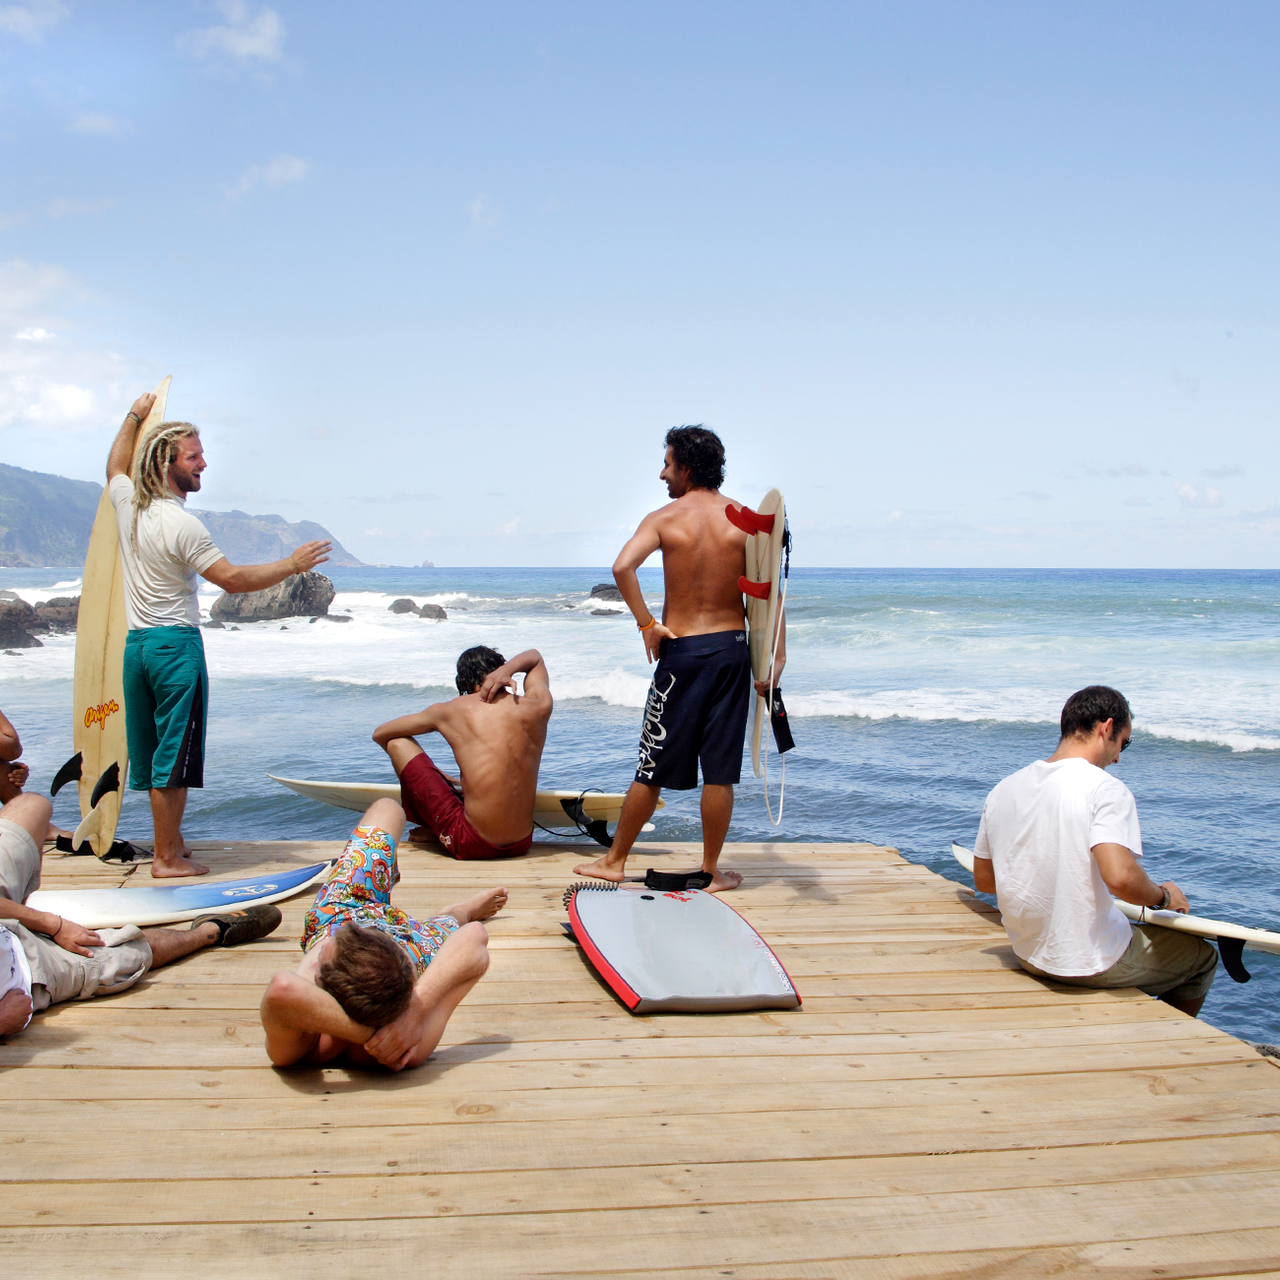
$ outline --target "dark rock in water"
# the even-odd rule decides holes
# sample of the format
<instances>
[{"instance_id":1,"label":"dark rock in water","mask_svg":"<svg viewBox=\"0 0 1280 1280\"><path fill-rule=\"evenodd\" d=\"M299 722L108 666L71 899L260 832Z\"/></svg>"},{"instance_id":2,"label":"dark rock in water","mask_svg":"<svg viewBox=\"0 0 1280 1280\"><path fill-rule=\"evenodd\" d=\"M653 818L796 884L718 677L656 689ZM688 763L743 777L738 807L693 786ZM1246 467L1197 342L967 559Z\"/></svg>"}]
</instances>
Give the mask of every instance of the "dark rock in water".
<instances>
[{"instance_id":1,"label":"dark rock in water","mask_svg":"<svg viewBox=\"0 0 1280 1280\"><path fill-rule=\"evenodd\" d=\"M336 593L333 583L327 576L313 571L291 577L273 587L263 591L234 595L224 592L211 607L211 617L219 620L266 621L306 615L325 615Z\"/></svg>"},{"instance_id":2,"label":"dark rock in water","mask_svg":"<svg viewBox=\"0 0 1280 1280\"><path fill-rule=\"evenodd\" d=\"M437 604L431 603L424 603L420 608L419 613L421 617L438 621L447 620L448 615L443 607Z\"/></svg>"},{"instance_id":3,"label":"dark rock in water","mask_svg":"<svg viewBox=\"0 0 1280 1280\"><path fill-rule=\"evenodd\" d=\"M419 613L418 607L411 599L405 598L397 598L388 607L389 611L398 615L408 613Z\"/></svg>"},{"instance_id":4,"label":"dark rock in water","mask_svg":"<svg viewBox=\"0 0 1280 1280\"><path fill-rule=\"evenodd\" d=\"M202 629L226 629L225 624L217 619L211 619L201 624Z\"/></svg>"},{"instance_id":5,"label":"dark rock in water","mask_svg":"<svg viewBox=\"0 0 1280 1280\"><path fill-rule=\"evenodd\" d=\"M76 627L80 597L59 597L35 604L35 611L37 618L52 629L58 631L74 631Z\"/></svg>"},{"instance_id":6,"label":"dark rock in water","mask_svg":"<svg viewBox=\"0 0 1280 1280\"><path fill-rule=\"evenodd\" d=\"M603 583L592 587L589 598L612 602L623 602L623 595L614 583Z\"/></svg>"},{"instance_id":7,"label":"dark rock in water","mask_svg":"<svg viewBox=\"0 0 1280 1280\"><path fill-rule=\"evenodd\" d=\"M351 616L347 614L341 614L337 615L329 614L323 614L311 617L309 621L313 624L319 621L324 621L336 623L346 623L352 620Z\"/></svg>"},{"instance_id":8,"label":"dark rock in water","mask_svg":"<svg viewBox=\"0 0 1280 1280\"><path fill-rule=\"evenodd\" d=\"M595 609L591 611L592 616L619 616L625 611L612 609Z\"/></svg>"},{"instance_id":9,"label":"dark rock in water","mask_svg":"<svg viewBox=\"0 0 1280 1280\"><path fill-rule=\"evenodd\" d=\"M11 600L9 601L21 599L15 592L8 590L0 590L0 601Z\"/></svg>"},{"instance_id":10,"label":"dark rock in water","mask_svg":"<svg viewBox=\"0 0 1280 1280\"><path fill-rule=\"evenodd\" d=\"M0 601L0 625L9 624L17 627L25 632L48 631L48 623L40 620L35 609L24 601L16 597L11 600Z\"/></svg>"},{"instance_id":11,"label":"dark rock in water","mask_svg":"<svg viewBox=\"0 0 1280 1280\"><path fill-rule=\"evenodd\" d=\"M41 641L27 631L17 623L8 619L0 618L0 645L7 651L30 648L43 647Z\"/></svg>"},{"instance_id":12,"label":"dark rock in water","mask_svg":"<svg viewBox=\"0 0 1280 1280\"><path fill-rule=\"evenodd\" d=\"M431 569L436 567L433 562L428 559L423 561L421 567L424 568Z\"/></svg>"},{"instance_id":13,"label":"dark rock in water","mask_svg":"<svg viewBox=\"0 0 1280 1280\"><path fill-rule=\"evenodd\" d=\"M237 626L232 625L227 629L230 631L238 631L241 629Z\"/></svg>"}]
</instances>

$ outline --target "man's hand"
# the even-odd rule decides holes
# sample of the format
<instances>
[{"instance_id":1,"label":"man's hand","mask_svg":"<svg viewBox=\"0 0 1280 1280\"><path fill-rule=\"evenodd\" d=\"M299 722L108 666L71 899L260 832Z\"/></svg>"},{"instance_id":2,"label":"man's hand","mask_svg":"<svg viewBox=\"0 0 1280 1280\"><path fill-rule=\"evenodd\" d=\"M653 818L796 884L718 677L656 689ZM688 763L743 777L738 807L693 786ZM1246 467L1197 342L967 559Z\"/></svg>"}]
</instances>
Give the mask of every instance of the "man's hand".
<instances>
[{"instance_id":1,"label":"man's hand","mask_svg":"<svg viewBox=\"0 0 1280 1280\"><path fill-rule=\"evenodd\" d=\"M144 393L135 400L128 413L136 417L138 427L145 421L155 402L155 396L151 393Z\"/></svg>"},{"instance_id":2,"label":"man's hand","mask_svg":"<svg viewBox=\"0 0 1280 1280\"><path fill-rule=\"evenodd\" d=\"M488 674L477 691L482 700L487 703L491 702L504 690L513 687L513 674L508 663Z\"/></svg>"},{"instance_id":3,"label":"man's hand","mask_svg":"<svg viewBox=\"0 0 1280 1280\"><path fill-rule=\"evenodd\" d=\"M647 662L653 663L659 658L659 648L662 640L667 638L674 639L678 637L660 621L654 620L654 623L641 631L646 653Z\"/></svg>"},{"instance_id":4,"label":"man's hand","mask_svg":"<svg viewBox=\"0 0 1280 1280\"><path fill-rule=\"evenodd\" d=\"M86 957L92 957L88 947L100 947L105 944L98 933L86 929L72 921L63 919L55 933L48 935L57 945L64 949Z\"/></svg>"},{"instance_id":5,"label":"man's hand","mask_svg":"<svg viewBox=\"0 0 1280 1280\"><path fill-rule=\"evenodd\" d=\"M1175 882L1164 882L1157 887L1169 892L1169 902L1168 909L1185 914L1189 912L1189 902Z\"/></svg>"},{"instance_id":6,"label":"man's hand","mask_svg":"<svg viewBox=\"0 0 1280 1280\"><path fill-rule=\"evenodd\" d=\"M413 1054L421 1045L425 1022L429 1012L415 990L410 999L409 1006L397 1019L381 1028L363 1045L364 1049L382 1065L394 1071L402 1070L409 1062Z\"/></svg>"},{"instance_id":7,"label":"man's hand","mask_svg":"<svg viewBox=\"0 0 1280 1280\"><path fill-rule=\"evenodd\" d=\"M332 544L328 541L317 540L305 543L294 551L289 558L294 564L298 573L309 572L316 564L323 563L328 560Z\"/></svg>"},{"instance_id":8,"label":"man's hand","mask_svg":"<svg viewBox=\"0 0 1280 1280\"><path fill-rule=\"evenodd\" d=\"M13 763L8 766L8 780L10 785L19 790L24 787L29 777L29 767L23 763Z\"/></svg>"},{"instance_id":9,"label":"man's hand","mask_svg":"<svg viewBox=\"0 0 1280 1280\"><path fill-rule=\"evenodd\" d=\"M32 1001L24 991L13 989L0 998L0 1037L12 1035L24 1029L32 1012Z\"/></svg>"}]
</instances>

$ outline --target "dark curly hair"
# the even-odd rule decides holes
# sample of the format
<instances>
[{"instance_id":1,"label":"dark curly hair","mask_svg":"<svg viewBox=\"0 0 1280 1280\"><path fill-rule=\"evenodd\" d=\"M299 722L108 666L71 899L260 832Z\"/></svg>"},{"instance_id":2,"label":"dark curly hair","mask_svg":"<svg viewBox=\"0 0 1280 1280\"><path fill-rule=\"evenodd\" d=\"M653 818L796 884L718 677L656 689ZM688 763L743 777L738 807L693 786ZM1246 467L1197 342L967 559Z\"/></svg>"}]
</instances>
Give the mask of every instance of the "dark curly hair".
<instances>
[{"instance_id":1,"label":"dark curly hair","mask_svg":"<svg viewBox=\"0 0 1280 1280\"><path fill-rule=\"evenodd\" d=\"M665 444L670 447L675 464L688 471L693 487L717 491L723 483L725 472L725 452L722 442L716 434L700 425L684 425L672 428L666 433Z\"/></svg>"},{"instance_id":2,"label":"dark curly hair","mask_svg":"<svg viewBox=\"0 0 1280 1280\"><path fill-rule=\"evenodd\" d=\"M1109 719L1113 720L1113 738L1132 723L1131 710L1126 698L1115 689L1106 686L1094 685L1077 691L1065 702L1060 719L1060 732L1063 739L1081 734L1090 735L1096 725Z\"/></svg>"},{"instance_id":3,"label":"dark curly hair","mask_svg":"<svg viewBox=\"0 0 1280 1280\"><path fill-rule=\"evenodd\" d=\"M504 665L505 659L499 652L485 646L475 646L463 652L457 662L456 684L460 694L467 695L475 692L489 674Z\"/></svg>"}]
</instances>

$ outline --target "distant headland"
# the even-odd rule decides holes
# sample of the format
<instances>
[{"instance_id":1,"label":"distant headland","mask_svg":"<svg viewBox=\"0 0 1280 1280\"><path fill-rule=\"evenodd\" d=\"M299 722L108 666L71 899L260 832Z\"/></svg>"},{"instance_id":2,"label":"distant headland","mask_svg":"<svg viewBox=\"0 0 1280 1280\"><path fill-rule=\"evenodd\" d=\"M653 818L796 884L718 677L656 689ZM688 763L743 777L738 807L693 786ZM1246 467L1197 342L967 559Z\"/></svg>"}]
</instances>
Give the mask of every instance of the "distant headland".
<instances>
[{"instance_id":1,"label":"distant headland","mask_svg":"<svg viewBox=\"0 0 1280 1280\"><path fill-rule=\"evenodd\" d=\"M0 567L76 566L83 563L103 485L0 464ZM364 563L348 553L324 527L312 521L289 522L277 515L252 515L241 511L215 512L190 507L191 511L206 525L215 543L233 563L263 563L281 559L303 542L320 538L334 542L329 563L342 567L361 567Z\"/></svg>"}]
</instances>

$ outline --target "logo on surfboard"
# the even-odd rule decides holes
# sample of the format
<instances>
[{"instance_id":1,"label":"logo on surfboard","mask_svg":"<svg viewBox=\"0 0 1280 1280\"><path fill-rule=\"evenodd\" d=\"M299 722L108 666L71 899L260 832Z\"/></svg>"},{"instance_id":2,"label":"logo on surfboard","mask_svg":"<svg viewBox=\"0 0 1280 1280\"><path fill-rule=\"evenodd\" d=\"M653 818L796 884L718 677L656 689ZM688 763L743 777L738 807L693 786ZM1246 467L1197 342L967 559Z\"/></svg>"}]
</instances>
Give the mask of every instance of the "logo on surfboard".
<instances>
[{"instance_id":1,"label":"logo on surfboard","mask_svg":"<svg viewBox=\"0 0 1280 1280\"><path fill-rule=\"evenodd\" d=\"M276 891L279 886L274 883L262 883L253 885L239 886L223 890L222 896L227 898L242 897L254 897Z\"/></svg>"},{"instance_id":2,"label":"logo on surfboard","mask_svg":"<svg viewBox=\"0 0 1280 1280\"><path fill-rule=\"evenodd\" d=\"M120 705L112 698L110 701L87 708L84 719L84 724L87 729L95 723L104 728L106 719L111 715L120 711Z\"/></svg>"}]
</instances>

